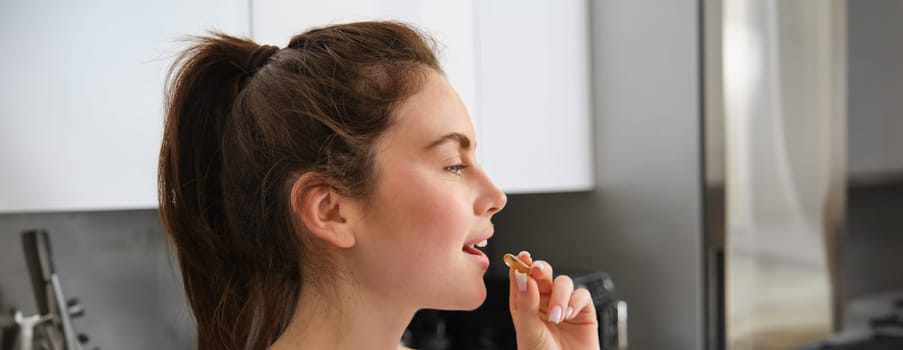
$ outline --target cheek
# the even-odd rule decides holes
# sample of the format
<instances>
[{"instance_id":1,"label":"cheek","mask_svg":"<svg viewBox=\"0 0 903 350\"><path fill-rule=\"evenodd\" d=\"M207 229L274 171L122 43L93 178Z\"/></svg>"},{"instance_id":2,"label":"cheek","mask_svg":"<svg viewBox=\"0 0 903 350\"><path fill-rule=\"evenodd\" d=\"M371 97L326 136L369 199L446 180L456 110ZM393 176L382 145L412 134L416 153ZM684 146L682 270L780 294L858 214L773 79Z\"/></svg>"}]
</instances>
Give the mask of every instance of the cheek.
<instances>
[{"instance_id":1,"label":"cheek","mask_svg":"<svg viewBox=\"0 0 903 350\"><path fill-rule=\"evenodd\" d=\"M455 187L441 179L437 181L414 174L408 175L396 168L391 178L387 178L377 189L363 230L369 233L362 244L363 264L359 269L365 272L368 285L398 296L402 295L413 300L419 300L417 296L423 293L434 295L442 290L442 279L435 276L453 276L462 256L462 245L468 234L473 219L466 214L463 197L450 190Z\"/></svg>"},{"instance_id":2,"label":"cheek","mask_svg":"<svg viewBox=\"0 0 903 350\"><path fill-rule=\"evenodd\" d=\"M446 193L436 188L426 188L410 195L412 196L398 202L403 205L400 215L406 219L408 227L419 233L423 239L432 239L437 240L461 238L467 234L466 230L470 218L468 214L466 203L450 193Z\"/></svg>"},{"instance_id":3,"label":"cheek","mask_svg":"<svg viewBox=\"0 0 903 350\"><path fill-rule=\"evenodd\" d=\"M438 248L451 245L460 246L467 235L473 219L471 207L455 184L442 179L430 181L430 176L413 172L398 174L386 189L395 188L384 201L391 212L383 214L393 222L390 229L404 235L406 240L416 247L428 248Z\"/></svg>"}]
</instances>

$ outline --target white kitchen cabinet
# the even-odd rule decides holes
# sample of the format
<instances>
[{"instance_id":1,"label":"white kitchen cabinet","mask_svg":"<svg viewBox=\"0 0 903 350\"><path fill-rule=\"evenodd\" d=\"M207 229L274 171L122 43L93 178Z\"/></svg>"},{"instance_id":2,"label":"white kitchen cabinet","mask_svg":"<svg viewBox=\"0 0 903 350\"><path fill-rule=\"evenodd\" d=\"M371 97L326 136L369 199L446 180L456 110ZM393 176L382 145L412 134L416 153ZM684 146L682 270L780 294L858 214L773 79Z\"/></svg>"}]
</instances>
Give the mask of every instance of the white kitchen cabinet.
<instances>
[{"instance_id":1,"label":"white kitchen cabinet","mask_svg":"<svg viewBox=\"0 0 903 350\"><path fill-rule=\"evenodd\" d=\"M3 62L0 66L0 162L0 213L25 212L107 210L157 207L156 168L162 130L162 100L165 75L181 45L178 40L186 34L203 34L211 28L242 35L248 35L248 0L214 0L96 1L36 0L36 1L0 1L0 45L3 49Z\"/></svg>"},{"instance_id":2,"label":"white kitchen cabinet","mask_svg":"<svg viewBox=\"0 0 903 350\"><path fill-rule=\"evenodd\" d=\"M156 167L162 129L164 78L181 45L177 42L187 34L205 34L210 28L284 47L291 36L312 26L368 19L394 19L414 24L438 40L441 64L470 111L478 133L480 162L504 191L511 193L589 190L593 186L588 49L586 1L567 0L562 2L497 0L489 1L363 0L308 2L284 0L210 0L134 2L106 0L87 3L58 0L0 2L0 44L4 49L4 62L0 69L0 166L0 213L139 209L156 208Z\"/></svg>"},{"instance_id":3,"label":"white kitchen cabinet","mask_svg":"<svg viewBox=\"0 0 903 350\"><path fill-rule=\"evenodd\" d=\"M586 1L492 0L476 1L478 56L477 83L479 120L477 125L482 149L482 164L493 179L508 193L560 192L591 190L594 185L594 175L592 149L592 119L588 5Z\"/></svg>"},{"instance_id":4,"label":"white kitchen cabinet","mask_svg":"<svg viewBox=\"0 0 903 350\"><path fill-rule=\"evenodd\" d=\"M440 61L450 80L466 104L477 129L479 161L493 179L508 193L556 192L590 190L593 186L588 20L586 1L571 0L555 2L534 0L528 1L504 0L480 1L372 0L339 0L315 3L284 0L254 0L251 5L251 30L253 38L259 42L284 47L292 36L312 26L370 19L399 20L414 24L435 38L440 44Z\"/></svg>"}]
</instances>

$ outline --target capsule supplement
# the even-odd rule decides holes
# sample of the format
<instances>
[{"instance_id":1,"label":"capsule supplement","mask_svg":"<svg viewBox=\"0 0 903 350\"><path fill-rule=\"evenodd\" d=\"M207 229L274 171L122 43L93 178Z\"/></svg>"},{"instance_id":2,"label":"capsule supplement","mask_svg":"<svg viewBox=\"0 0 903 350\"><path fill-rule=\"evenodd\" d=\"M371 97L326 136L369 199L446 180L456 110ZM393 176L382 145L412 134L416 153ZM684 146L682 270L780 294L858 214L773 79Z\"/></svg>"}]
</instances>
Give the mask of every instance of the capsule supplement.
<instances>
[{"instance_id":1,"label":"capsule supplement","mask_svg":"<svg viewBox=\"0 0 903 350\"><path fill-rule=\"evenodd\" d=\"M507 253L503 257L505 265L509 267L509 268L513 268L522 273L529 273L532 267L523 262L523 261L513 254Z\"/></svg>"}]
</instances>

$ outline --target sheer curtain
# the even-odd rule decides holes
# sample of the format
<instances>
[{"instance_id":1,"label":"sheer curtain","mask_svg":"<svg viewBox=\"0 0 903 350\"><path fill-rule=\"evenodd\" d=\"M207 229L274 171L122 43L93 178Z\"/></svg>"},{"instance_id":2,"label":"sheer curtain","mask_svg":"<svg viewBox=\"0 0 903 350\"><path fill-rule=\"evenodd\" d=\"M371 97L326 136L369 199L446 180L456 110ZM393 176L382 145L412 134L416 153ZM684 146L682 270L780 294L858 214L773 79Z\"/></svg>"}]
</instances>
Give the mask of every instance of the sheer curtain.
<instances>
[{"instance_id":1,"label":"sheer curtain","mask_svg":"<svg viewBox=\"0 0 903 350\"><path fill-rule=\"evenodd\" d=\"M822 339L830 334L836 314L834 305L840 294L835 278L840 257L834 253L837 240L841 237L844 188L845 68L845 2L838 0L724 0L722 4L722 58L726 186L726 328L728 349L790 349Z\"/></svg>"}]
</instances>

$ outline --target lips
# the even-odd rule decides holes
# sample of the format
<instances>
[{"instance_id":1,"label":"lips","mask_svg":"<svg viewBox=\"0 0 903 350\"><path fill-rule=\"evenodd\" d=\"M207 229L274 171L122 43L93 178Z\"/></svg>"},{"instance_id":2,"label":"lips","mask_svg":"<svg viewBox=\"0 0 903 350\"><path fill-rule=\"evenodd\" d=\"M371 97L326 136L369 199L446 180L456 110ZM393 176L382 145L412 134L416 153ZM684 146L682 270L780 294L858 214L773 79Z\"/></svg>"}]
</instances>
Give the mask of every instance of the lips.
<instances>
[{"instance_id":1,"label":"lips","mask_svg":"<svg viewBox=\"0 0 903 350\"><path fill-rule=\"evenodd\" d=\"M464 252L474 260L484 271L488 268L489 260L486 254L479 249L484 248L488 245L488 240L493 236L494 230L492 226L491 226L481 234L473 239L465 243L462 250Z\"/></svg>"},{"instance_id":2,"label":"lips","mask_svg":"<svg viewBox=\"0 0 903 350\"><path fill-rule=\"evenodd\" d=\"M464 246L465 249L470 248L470 249L474 249L476 250L480 248L485 248L488 244L488 240L484 240Z\"/></svg>"},{"instance_id":3,"label":"lips","mask_svg":"<svg viewBox=\"0 0 903 350\"><path fill-rule=\"evenodd\" d=\"M474 246L465 246L463 249L463 251L469 254L475 255L479 255L481 256L485 254Z\"/></svg>"},{"instance_id":4,"label":"lips","mask_svg":"<svg viewBox=\"0 0 903 350\"><path fill-rule=\"evenodd\" d=\"M468 257L480 267L482 271L488 270L489 262L488 256L481 251L473 244L469 244L464 246L462 250L466 253ZM480 242L484 242L484 240Z\"/></svg>"},{"instance_id":5,"label":"lips","mask_svg":"<svg viewBox=\"0 0 903 350\"><path fill-rule=\"evenodd\" d=\"M472 250L478 250L475 248L485 248L488 244L488 240L493 236L494 232L494 228L491 226L481 234L473 239L465 243L464 247L465 251L469 248Z\"/></svg>"}]
</instances>

